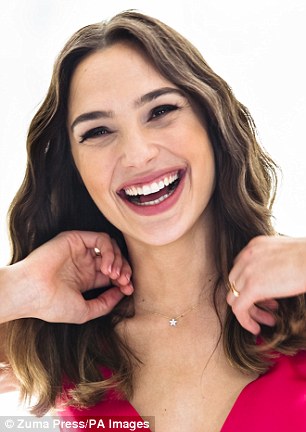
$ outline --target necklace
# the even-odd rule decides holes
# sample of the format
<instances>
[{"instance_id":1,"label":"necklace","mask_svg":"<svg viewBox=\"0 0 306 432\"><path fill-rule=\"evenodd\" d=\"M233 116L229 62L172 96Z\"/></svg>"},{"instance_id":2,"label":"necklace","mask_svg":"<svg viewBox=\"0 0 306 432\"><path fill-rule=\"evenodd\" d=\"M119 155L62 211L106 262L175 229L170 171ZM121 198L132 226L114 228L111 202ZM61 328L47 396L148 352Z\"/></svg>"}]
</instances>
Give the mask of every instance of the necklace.
<instances>
[{"instance_id":1,"label":"necklace","mask_svg":"<svg viewBox=\"0 0 306 432\"><path fill-rule=\"evenodd\" d=\"M200 301L188 309L176 316L169 316L162 313L160 313L156 311L152 311L141 307L142 310L149 313L153 315L158 315L168 319L169 325L172 327L176 327L178 323L179 320L184 317L193 310L197 308L202 302L202 300Z\"/></svg>"}]
</instances>

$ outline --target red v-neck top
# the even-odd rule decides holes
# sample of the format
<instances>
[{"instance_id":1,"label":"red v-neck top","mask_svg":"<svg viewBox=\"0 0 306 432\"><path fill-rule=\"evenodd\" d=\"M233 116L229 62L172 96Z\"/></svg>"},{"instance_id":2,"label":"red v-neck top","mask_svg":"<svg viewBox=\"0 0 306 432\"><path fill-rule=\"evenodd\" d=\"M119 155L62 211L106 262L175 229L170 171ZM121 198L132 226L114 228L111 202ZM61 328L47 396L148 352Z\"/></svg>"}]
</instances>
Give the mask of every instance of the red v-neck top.
<instances>
[{"instance_id":1,"label":"red v-neck top","mask_svg":"<svg viewBox=\"0 0 306 432\"><path fill-rule=\"evenodd\" d=\"M281 355L275 360L275 364L265 373L249 384L243 389L234 404L220 432L306 432L306 351L302 351L294 356ZM96 405L85 410L81 410L69 406L58 414L64 418L68 416L76 420L82 416L90 417L113 416L132 417L142 419L130 403L126 400L121 399L119 394L114 390L110 390L104 399Z\"/></svg>"}]
</instances>

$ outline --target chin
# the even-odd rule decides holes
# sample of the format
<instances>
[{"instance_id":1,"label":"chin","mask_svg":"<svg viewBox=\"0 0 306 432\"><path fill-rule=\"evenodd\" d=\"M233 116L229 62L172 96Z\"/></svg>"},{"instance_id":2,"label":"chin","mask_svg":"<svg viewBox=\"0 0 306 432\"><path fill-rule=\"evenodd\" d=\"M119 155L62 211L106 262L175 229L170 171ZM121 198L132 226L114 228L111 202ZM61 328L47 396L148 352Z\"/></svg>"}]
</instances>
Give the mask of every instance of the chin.
<instances>
[{"instance_id":1,"label":"chin","mask_svg":"<svg viewBox=\"0 0 306 432\"><path fill-rule=\"evenodd\" d=\"M138 241L136 242L142 243L148 246L159 247L168 245L173 244L181 239L186 235L189 230L181 228L176 224L171 227L162 229L160 225L157 229L150 228L150 231L148 230L142 233L137 233L135 232L131 235L125 236L128 244L129 243L128 239L132 239Z\"/></svg>"}]
</instances>

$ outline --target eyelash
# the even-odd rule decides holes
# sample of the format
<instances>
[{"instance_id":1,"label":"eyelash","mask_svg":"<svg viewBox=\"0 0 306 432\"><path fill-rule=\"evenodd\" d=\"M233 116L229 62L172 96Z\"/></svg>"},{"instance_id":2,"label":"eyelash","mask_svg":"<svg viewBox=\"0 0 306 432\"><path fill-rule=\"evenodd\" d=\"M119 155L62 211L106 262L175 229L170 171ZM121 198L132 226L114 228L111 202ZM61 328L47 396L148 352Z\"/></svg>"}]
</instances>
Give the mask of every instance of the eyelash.
<instances>
[{"instance_id":1,"label":"eyelash","mask_svg":"<svg viewBox=\"0 0 306 432\"><path fill-rule=\"evenodd\" d=\"M171 112L179 109L179 106L174 104L165 104L152 109L150 115L149 120L154 120L167 114ZM156 114L159 113L161 114Z\"/></svg>"},{"instance_id":2,"label":"eyelash","mask_svg":"<svg viewBox=\"0 0 306 432\"><path fill-rule=\"evenodd\" d=\"M91 138L95 138L99 136L105 135L109 133L109 131L107 128L103 127L97 127L88 131L81 136L80 143L82 143Z\"/></svg>"},{"instance_id":3,"label":"eyelash","mask_svg":"<svg viewBox=\"0 0 306 432\"><path fill-rule=\"evenodd\" d=\"M148 120L156 120L159 118L164 116L173 111L180 109L181 108L177 105L167 104L166 105L162 105L155 108L151 110L150 115ZM87 140L92 138L96 138L103 135L107 135L112 132L110 132L106 127L98 127L91 129L83 134L79 142L83 143Z\"/></svg>"}]
</instances>

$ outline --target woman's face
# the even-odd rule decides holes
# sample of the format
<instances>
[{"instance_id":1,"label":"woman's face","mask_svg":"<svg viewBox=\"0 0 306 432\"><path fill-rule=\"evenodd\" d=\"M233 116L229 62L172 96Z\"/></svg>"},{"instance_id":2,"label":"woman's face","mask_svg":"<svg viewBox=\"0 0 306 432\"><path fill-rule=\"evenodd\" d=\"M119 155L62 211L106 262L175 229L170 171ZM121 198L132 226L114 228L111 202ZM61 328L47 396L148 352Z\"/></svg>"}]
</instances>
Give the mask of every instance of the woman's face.
<instances>
[{"instance_id":1,"label":"woman's face","mask_svg":"<svg viewBox=\"0 0 306 432\"><path fill-rule=\"evenodd\" d=\"M74 160L86 187L99 209L124 235L127 241L133 239L149 244L160 245L172 242L188 232L205 212L214 188L214 159L212 147L206 131L195 110L182 92L174 85L159 74L142 53L131 45L123 43L118 43L110 47L92 54L83 60L76 69L71 82L68 105L68 129Z\"/></svg>"}]
</instances>

